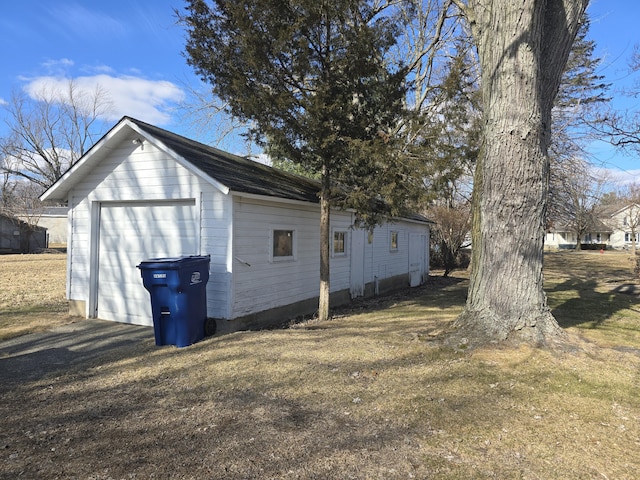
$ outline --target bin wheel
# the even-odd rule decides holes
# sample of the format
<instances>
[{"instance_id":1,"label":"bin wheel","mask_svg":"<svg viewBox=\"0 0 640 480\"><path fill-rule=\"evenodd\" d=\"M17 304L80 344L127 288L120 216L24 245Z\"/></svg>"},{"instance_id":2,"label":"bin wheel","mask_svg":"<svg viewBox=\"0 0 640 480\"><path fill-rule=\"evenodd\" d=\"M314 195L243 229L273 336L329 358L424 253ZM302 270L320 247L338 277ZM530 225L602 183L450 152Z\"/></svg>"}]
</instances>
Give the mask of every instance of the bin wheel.
<instances>
[{"instance_id":1,"label":"bin wheel","mask_svg":"<svg viewBox=\"0 0 640 480\"><path fill-rule=\"evenodd\" d=\"M216 320L213 318L207 318L204 323L204 333L205 337L211 336L215 334L216 332L217 325L216 324Z\"/></svg>"}]
</instances>

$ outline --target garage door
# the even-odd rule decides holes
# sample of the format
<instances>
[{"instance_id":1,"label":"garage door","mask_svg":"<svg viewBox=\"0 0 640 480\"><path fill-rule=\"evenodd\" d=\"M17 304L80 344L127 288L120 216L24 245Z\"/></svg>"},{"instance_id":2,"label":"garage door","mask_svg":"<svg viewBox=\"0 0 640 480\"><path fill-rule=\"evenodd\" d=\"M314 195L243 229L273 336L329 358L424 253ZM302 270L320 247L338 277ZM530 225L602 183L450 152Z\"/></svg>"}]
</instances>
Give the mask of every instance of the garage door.
<instances>
[{"instance_id":1,"label":"garage door","mask_svg":"<svg viewBox=\"0 0 640 480\"><path fill-rule=\"evenodd\" d=\"M141 325L153 325L149 294L143 287L140 272L135 266L147 258L167 257L197 254L197 225L195 211L195 201L165 203L124 203L102 204L100 212L97 300L97 318Z\"/></svg>"}]
</instances>

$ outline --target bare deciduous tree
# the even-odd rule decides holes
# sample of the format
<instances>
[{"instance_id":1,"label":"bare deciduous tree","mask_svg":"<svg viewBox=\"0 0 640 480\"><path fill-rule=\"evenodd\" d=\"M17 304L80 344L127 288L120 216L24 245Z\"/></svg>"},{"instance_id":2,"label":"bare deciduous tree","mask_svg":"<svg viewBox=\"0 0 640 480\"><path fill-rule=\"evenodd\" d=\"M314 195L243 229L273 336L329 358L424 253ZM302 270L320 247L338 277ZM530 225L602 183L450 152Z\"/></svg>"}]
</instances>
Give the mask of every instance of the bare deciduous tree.
<instances>
[{"instance_id":1,"label":"bare deciduous tree","mask_svg":"<svg viewBox=\"0 0 640 480\"><path fill-rule=\"evenodd\" d=\"M9 134L0 140L0 155L3 159L2 170L6 178L16 180L22 179L28 181L44 190L62 176L64 172L80 158L102 133L101 119L111 109L111 104L105 91L98 87L90 92L80 89L76 83L70 79L64 91L45 86L32 97L27 96L24 92L15 92L7 106Z\"/></svg>"},{"instance_id":2,"label":"bare deciduous tree","mask_svg":"<svg viewBox=\"0 0 640 480\"><path fill-rule=\"evenodd\" d=\"M552 169L551 184L551 189L553 193L552 200L549 210L549 222L557 226L561 226L576 235L576 250L581 249L581 239L588 233L599 231L606 227L600 219L603 210L601 201L608 181L607 175L595 173L587 161L577 158L572 159L565 159L562 163L562 169Z\"/></svg>"},{"instance_id":3,"label":"bare deciduous tree","mask_svg":"<svg viewBox=\"0 0 640 480\"><path fill-rule=\"evenodd\" d=\"M600 116L593 126L599 133L607 137L609 142L614 146L625 152L636 154L640 153L640 111L636 107L627 109L617 110L611 108ZM637 44L629 62L629 74L640 72L640 44ZM640 82L636 82L631 88L622 90L619 94L632 98L637 98L640 94Z\"/></svg>"},{"instance_id":4,"label":"bare deciduous tree","mask_svg":"<svg viewBox=\"0 0 640 480\"><path fill-rule=\"evenodd\" d=\"M244 152L237 152L250 157L261 152L249 134L252 123L240 120L228 113L229 105L215 96L210 87L203 85L184 84L183 88L186 93L185 99L181 103L178 110L182 122L189 125L194 134L204 143L218 146L218 148L229 149L238 147L237 141L239 136L244 139Z\"/></svg>"},{"instance_id":5,"label":"bare deciduous tree","mask_svg":"<svg viewBox=\"0 0 640 480\"><path fill-rule=\"evenodd\" d=\"M432 254L438 256L444 269L443 276L446 276L455 268L459 266L459 258L461 249L467 245L467 238L470 230L471 222L471 210L469 204L459 204L455 205L435 205L430 207L427 211L428 217L435 222L432 231L432 246L435 247Z\"/></svg>"}]
</instances>

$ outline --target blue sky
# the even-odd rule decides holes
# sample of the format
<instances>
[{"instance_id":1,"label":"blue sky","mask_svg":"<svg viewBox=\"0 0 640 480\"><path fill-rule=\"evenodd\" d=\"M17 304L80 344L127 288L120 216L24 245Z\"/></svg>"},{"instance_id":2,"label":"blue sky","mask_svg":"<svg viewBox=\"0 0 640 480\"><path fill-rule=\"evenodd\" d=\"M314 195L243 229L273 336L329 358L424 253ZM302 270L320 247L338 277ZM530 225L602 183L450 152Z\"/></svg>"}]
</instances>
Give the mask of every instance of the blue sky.
<instances>
[{"instance_id":1,"label":"blue sky","mask_svg":"<svg viewBox=\"0 0 640 480\"><path fill-rule=\"evenodd\" d=\"M206 140L182 121L175 107L187 98L188 85L197 86L198 80L182 55L184 44L184 30L176 24L174 9L184 7L182 0L31 0L11 1L5 0L0 8L0 104L7 102L14 91L33 92L45 85L71 77L82 87L93 87L97 84L107 91L115 106L106 121L111 125L125 114L201 140ZM591 36L597 43L597 54L604 58L602 72L613 85L614 105L640 108L640 100L623 99L616 90L630 86L637 78L628 74L627 62L636 43L640 44L640 0L592 0L589 9L592 21ZM640 162L631 156L619 154L605 144L594 144L591 149L594 160L610 169L623 181L640 180ZM247 153L242 145L232 139L218 146L236 153ZM0 110L0 122L4 115ZM0 135L4 133L0 123Z\"/></svg>"},{"instance_id":2,"label":"blue sky","mask_svg":"<svg viewBox=\"0 0 640 480\"><path fill-rule=\"evenodd\" d=\"M603 58L601 74L606 76L606 81L612 84L610 94L614 108L623 109L640 110L640 98L632 98L622 95L621 91L637 86L640 90L640 73L629 74L628 62L636 44L640 47L640 30L637 25L640 20L640 0L592 0L589 9L591 21L590 38L596 41L596 55ZM609 145L596 141L590 148L592 160L610 170L612 177L622 183L640 183L640 160L636 155L619 153Z\"/></svg>"},{"instance_id":3,"label":"blue sky","mask_svg":"<svg viewBox=\"0 0 640 480\"><path fill-rule=\"evenodd\" d=\"M82 86L98 84L108 92L114 103L114 108L107 121L115 122L125 114L167 127L174 127L173 107L185 97L184 84L194 82L195 78L181 54L184 43L183 31L176 23L173 8L182 4L178 1L150 0L70 1L62 0L24 0L3 2L0 15L0 50L2 57L0 84L0 100L8 101L15 89L35 90L44 83L72 77Z\"/></svg>"}]
</instances>

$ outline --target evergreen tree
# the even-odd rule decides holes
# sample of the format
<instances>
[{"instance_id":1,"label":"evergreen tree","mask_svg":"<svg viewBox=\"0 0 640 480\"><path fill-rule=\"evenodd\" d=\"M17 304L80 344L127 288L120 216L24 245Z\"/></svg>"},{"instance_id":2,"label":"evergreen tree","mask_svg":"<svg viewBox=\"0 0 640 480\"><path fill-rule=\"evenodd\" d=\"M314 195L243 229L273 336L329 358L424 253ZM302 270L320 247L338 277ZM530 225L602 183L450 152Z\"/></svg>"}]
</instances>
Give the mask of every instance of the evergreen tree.
<instances>
[{"instance_id":1,"label":"evergreen tree","mask_svg":"<svg viewBox=\"0 0 640 480\"><path fill-rule=\"evenodd\" d=\"M597 74L603 60L594 54L596 45L594 40L588 38L591 21L586 11L582 17L576 39L573 44L554 104L553 117L553 135L557 138L564 134L573 137L569 140L574 144L583 138L581 134L585 126L592 123L597 112L593 110L611 100L606 94L611 85L604 82L604 76ZM581 149L563 149L557 148L555 154L565 156L569 153L573 153ZM558 146L565 143L557 140Z\"/></svg>"},{"instance_id":2,"label":"evergreen tree","mask_svg":"<svg viewBox=\"0 0 640 480\"><path fill-rule=\"evenodd\" d=\"M471 178L479 151L482 126L481 101L476 79L474 58L470 54L467 42L459 42L454 55L447 63L445 76L442 82L430 90L429 100L432 107L423 117L422 130L422 145L426 161L427 183L432 199L425 213L434 223L431 238L431 257L434 264L443 267L445 277L455 268L464 266L465 259L460 250L468 244L468 236L471 224L470 206Z\"/></svg>"},{"instance_id":3,"label":"evergreen tree","mask_svg":"<svg viewBox=\"0 0 640 480\"><path fill-rule=\"evenodd\" d=\"M469 195L460 192L462 178L470 178L479 152L482 127L482 107L480 93L475 73L476 69L475 58L470 54L467 42L459 42L454 55L447 63L443 80L429 92L431 110L422 115L422 127L421 145L425 159L429 187L438 203L452 206Z\"/></svg>"},{"instance_id":4,"label":"evergreen tree","mask_svg":"<svg viewBox=\"0 0 640 480\"><path fill-rule=\"evenodd\" d=\"M181 19L188 31L186 50L187 61L203 79L212 86L214 94L226 102L232 115L255 125L252 132L270 155L300 164L306 171L321 175L321 188L319 192L321 211L320 319L327 318L329 290L329 214L331 205L354 208L361 223L372 226L386 216L400 214L422 183L410 158L399 146L396 127L404 114L404 69L391 70L385 63L385 54L395 42L396 24L376 9L376 2L369 0L233 0L190 0Z\"/></svg>"}]
</instances>

